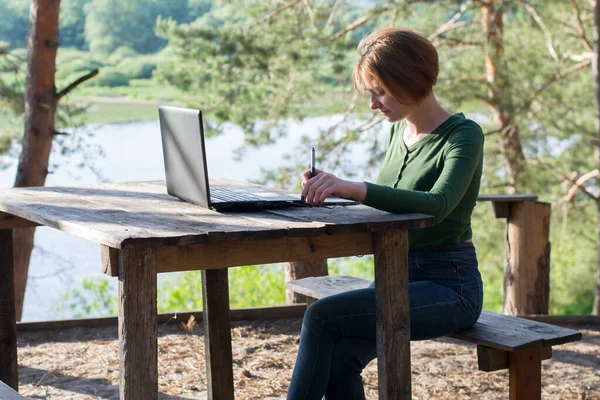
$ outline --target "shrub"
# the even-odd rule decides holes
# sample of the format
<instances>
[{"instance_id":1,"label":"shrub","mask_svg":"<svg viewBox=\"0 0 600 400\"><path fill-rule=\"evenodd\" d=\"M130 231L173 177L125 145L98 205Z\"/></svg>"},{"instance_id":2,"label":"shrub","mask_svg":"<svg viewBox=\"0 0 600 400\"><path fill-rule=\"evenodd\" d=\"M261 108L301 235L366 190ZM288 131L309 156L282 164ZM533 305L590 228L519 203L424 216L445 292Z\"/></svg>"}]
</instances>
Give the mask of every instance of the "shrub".
<instances>
[{"instance_id":1,"label":"shrub","mask_svg":"<svg viewBox=\"0 0 600 400\"><path fill-rule=\"evenodd\" d=\"M119 65L119 70L130 79L148 79L152 78L152 73L156 68L156 63L151 61L136 59L128 59Z\"/></svg>"},{"instance_id":2,"label":"shrub","mask_svg":"<svg viewBox=\"0 0 600 400\"><path fill-rule=\"evenodd\" d=\"M113 87L125 86L129 86L129 79L126 75L119 71L113 70L101 70L96 79L92 79L95 86Z\"/></svg>"},{"instance_id":3,"label":"shrub","mask_svg":"<svg viewBox=\"0 0 600 400\"><path fill-rule=\"evenodd\" d=\"M91 59L76 59L65 63L57 64L56 75L56 79L67 79L65 78L75 79L82 75L86 72L90 71L94 69L103 67L103 64L101 62Z\"/></svg>"},{"instance_id":4,"label":"shrub","mask_svg":"<svg viewBox=\"0 0 600 400\"><path fill-rule=\"evenodd\" d=\"M132 58L138 56L137 52L131 48L126 46L122 46L110 53L110 59L113 63L117 63L121 60L128 58Z\"/></svg>"}]
</instances>

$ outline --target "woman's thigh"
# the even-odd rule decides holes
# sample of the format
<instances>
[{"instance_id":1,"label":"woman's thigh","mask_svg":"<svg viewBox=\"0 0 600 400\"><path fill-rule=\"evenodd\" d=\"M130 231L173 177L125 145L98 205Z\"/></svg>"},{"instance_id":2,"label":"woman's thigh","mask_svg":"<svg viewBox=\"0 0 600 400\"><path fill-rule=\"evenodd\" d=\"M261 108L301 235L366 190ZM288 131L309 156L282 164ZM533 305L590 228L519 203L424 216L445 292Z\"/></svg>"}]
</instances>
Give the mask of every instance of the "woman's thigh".
<instances>
[{"instance_id":1,"label":"woman's thigh","mask_svg":"<svg viewBox=\"0 0 600 400\"><path fill-rule=\"evenodd\" d=\"M446 335L469 327L477 318L476 314L455 288L442 285L433 281L409 282L410 319L411 329L411 340L423 340ZM308 329L317 326L325 330L337 337L353 337L375 339L376 335L376 304L374 288L366 288L329 296L317 301L307 310L304 323Z\"/></svg>"}]
</instances>

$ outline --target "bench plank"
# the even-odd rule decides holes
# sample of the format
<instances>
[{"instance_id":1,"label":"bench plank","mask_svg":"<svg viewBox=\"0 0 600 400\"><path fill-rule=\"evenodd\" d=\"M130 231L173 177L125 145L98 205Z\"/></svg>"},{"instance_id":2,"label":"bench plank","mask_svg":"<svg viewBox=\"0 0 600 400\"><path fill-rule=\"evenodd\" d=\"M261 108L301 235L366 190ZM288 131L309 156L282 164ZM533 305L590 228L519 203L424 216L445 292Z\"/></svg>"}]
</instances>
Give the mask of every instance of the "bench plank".
<instances>
[{"instance_id":1,"label":"bench plank","mask_svg":"<svg viewBox=\"0 0 600 400\"><path fill-rule=\"evenodd\" d=\"M480 195L476 198L478 202L486 201L497 202L513 202L532 201L536 201L538 198L538 196L534 194L489 194L485 195Z\"/></svg>"},{"instance_id":2,"label":"bench plank","mask_svg":"<svg viewBox=\"0 0 600 400\"><path fill-rule=\"evenodd\" d=\"M350 276L328 276L326 277L310 277L287 282L287 288L300 294L317 299L336 294L342 293L346 291L367 288L371 282L367 280Z\"/></svg>"},{"instance_id":3,"label":"bench plank","mask_svg":"<svg viewBox=\"0 0 600 400\"><path fill-rule=\"evenodd\" d=\"M545 323L483 310L481 315L476 324L469 329L448 336L457 339L483 346L511 352L552 346L581 340L582 336L581 332L574 330ZM350 290L365 288L370 284L369 280L348 276L327 276L306 278L288 282L287 287L291 290L316 299Z\"/></svg>"},{"instance_id":4,"label":"bench plank","mask_svg":"<svg viewBox=\"0 0 600 400\"><path fill-rule=\"evenodd\" d=\"M509 386L510 400L541 400L541 361L552 357L552 346L582 339L580 332L566 328L513 316L505 315L483 310L477 322L470 329L447 336L460 340L476 344L479 369L486 372L509 368ZM350 290L368 287L370 281L348 276L326 276L300 279L286 283L289 289L305 295L309 299L317 299ZM405 397L410 397L410 392Z\"/></svg>"},{"instance_id":5,"label":"bench plank","mask_svg":"<svg viewBox=\"0 0 600 400\"><path fill-rule=\"evenodd\" d=\"M467 330L450 335L448 336L476 344L508 351L520 351L528 349L547 347L580 340L582 336L581 332L566 328L513 316L504 315L484 310L476 324Z\"/></svg>"}]
</instances>

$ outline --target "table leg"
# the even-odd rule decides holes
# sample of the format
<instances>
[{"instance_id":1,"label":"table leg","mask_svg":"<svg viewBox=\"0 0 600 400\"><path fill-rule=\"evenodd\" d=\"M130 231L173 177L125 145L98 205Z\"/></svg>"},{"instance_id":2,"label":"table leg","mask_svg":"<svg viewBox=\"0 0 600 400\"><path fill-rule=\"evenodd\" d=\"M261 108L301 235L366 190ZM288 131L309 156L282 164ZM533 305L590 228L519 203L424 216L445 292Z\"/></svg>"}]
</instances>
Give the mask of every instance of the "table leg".
<instances>
[{"instance_id":1,"label":"table leg","mask_svg":"<svg viewBox=\"0 0 600 400\"><path fill-rule=\"evenodd\" d=\"M205 351L208 400L234 400L232 350L228 282L228 270L224 269L202 270L203 294L203 317L205 337Z\"/></svg>"},{"instance_id":2,"label":"table leg","mask_svg":"<svg viewBox=\"0 0 600 400\"><path fill-rule=\"evenodd\" d=\"M158 399L157 348L157 282L156 263L154 251L148 248L141 249L128 249L119 251L119 315L118 322L119 334L120 400L145 399L149 400Z\"/></svg>"},{"instance_id":3,"label":"table leg","mask_svg":"<svg viewBox=\"0 0 600 400\"><path fill-rule=\"evenodd\" d=\"M2 229L0 232L0 380L18 392L17 346L15 302L14 281L13 237L13 229Z\"/></svg>"},{"instance_id":4,"label":"table leg","mask_svg":"<svg viewBox=\"0 0 600 400\"><path fill-rule=\"evenodd\" d=\"M373 244L375 267L375 286L377 306L377 354L378 360L379 400L402 400L411 398L410 317L410 307L408 293L408 234L406 230L396 230L373 233Z\"/></svg>"}]
</instances>

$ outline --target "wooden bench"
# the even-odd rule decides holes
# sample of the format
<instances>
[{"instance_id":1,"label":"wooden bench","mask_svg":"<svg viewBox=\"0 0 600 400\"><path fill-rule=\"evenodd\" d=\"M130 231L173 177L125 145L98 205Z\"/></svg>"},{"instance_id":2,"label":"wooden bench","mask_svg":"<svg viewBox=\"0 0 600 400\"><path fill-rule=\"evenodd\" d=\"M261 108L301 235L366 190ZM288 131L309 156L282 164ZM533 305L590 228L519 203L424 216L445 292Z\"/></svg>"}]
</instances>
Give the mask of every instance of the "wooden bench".
<instances>
[{"instance_id":1,"label":"wooden bench","mask_svg":"<svg viewBox=\"0 0 600 400\"><path fill-rule=\"evenodd\" d=\"M583 336L580 332L570 329L513 316L509 316L484 310L476 324L469 329L449 336L456 339L475 344L477 348L478 366L480 370L488 372L509 368L509 388L511 400L532 400L541 399L541 361L552 357L552 346L580 340ZM371 283L367 280L349 276L325 276L300 279L288 282L287 288L302 295L306 296L308 305L321 298L350 290L366 288Z\"/></svg>"},{"instance_id":2,"label":"wooden bench","mask_svg":"<svg viewBox=\"0 0 600 400\"><path fill-rule=\"evenodd\" d=\"M26 398L22 396L6 384L4 382L0 381L0 399L3 400L17 400L26 399Z\"/></svg>"}]
</instances>

